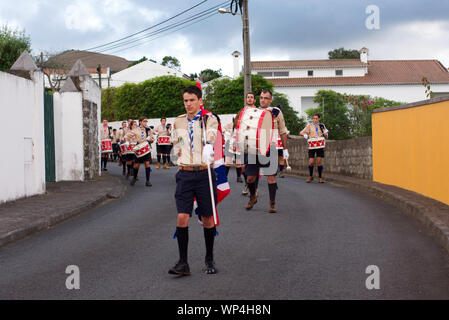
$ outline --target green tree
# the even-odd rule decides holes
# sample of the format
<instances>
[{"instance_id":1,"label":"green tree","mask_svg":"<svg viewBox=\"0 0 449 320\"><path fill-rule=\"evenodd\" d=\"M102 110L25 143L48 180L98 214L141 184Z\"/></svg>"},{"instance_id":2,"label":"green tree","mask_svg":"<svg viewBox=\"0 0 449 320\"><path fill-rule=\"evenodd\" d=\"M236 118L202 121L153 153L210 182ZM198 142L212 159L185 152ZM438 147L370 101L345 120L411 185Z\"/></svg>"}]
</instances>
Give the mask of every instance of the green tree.
<instances>
[{"instance_id":1,"label":"green tree","mask_svg":"<svg viewBox=\"0 0 449 320\"><path fill-rule=\"evenodd\" d=\"M115 113L115 120L121 120L129 118L137 118L144 116L149 118L172 117L185 113L185 110L182 99L182 90L188 86L196 84L195 82L172 76L162 76L137 84L131 84L127 83L120 87L115 89L115 96L113 100L113 109ZM111 112L109 106L105 112ZM104 99L108 99L105 92Z\"/></svg>"},{"instance_id":2,"label":"green tree","mask_svg":"<svg viewBox=\"0 0 449 320\"><path fill-rule=\"evenodd\" d=\"M203 83L216 79L222 77L222 71L220 68L219 70L205 69L200 72L199 77Z\"/></svg>"},{"instance_id":3,"label":"green tree","mask_svg":"<svg viewBox=\"0 0 449 320\"><path fill-rule=\"evenodd\" d=\"M165 56L162 60L161 65L169 67L174 69L180 71L181 67L180 61L175 57L169 56Z\"/></svg>"},{"instance_id":4,"label":"green tree","mask_svg":"<svg viewBox=\"0 0 449 320\"><path fill-rule=\"evenodd\" d=\"M145 56L140 59L136 61L135 61L128 65L128 68L138 64L145 61L148 61L148 57L147 59Z\"/></svg>"},{"instance_id":5,"label":"green tree","mask_svg":"<svg viewBox=\"0 0 449 320\"><path fill-rule=\"evenodd\" d=\"M308 109L306 112L310 121L311 121L315 113L320 113L322 122L325 124L329 131L329 138L335 140L340 140L352 138L351 131L351 123L347 106L347 103L342 95L332 90L319 90L316 94L313 100L315 103L319 103L319 107ZM324 103L324 114L323 111L323 101Z\"/></svg>"},{"instance_id":6,"label":"green tree","mask_svg":"<svg viewBox=\"0 0 449 320\"><path fill-rule=\"evenodd\" d=\"M218 114L228 114L237 113L245 105L244 96L244 80L242 76L234 80L226 79L214 80L206 87L204 103L206 108ZM297 112L290 106L289 101L286 95L279 93L273 91L273 84L260 75L252 75L252 87L256 97L256 105L260 105L259 95L263 89L268 89L273 92L273 98L272 106L279 106L283 113L287 128L290 130L291 134L298 134L301 129L305 126L305 120L297 117Z\"/></svg>"},{"instance_id":7,"label":"green tree","mask_svg":"<svg viewBox=\"0 0 449 320\"><path fill-rule=\"evenodd\" d=\"M227 114L236 113L245 106L244 91L244 81L243 76L241 76L234 80L228 79L214 80L206 87L204 103L205 107L213 111L217 114ZM263 76L257 75L252 75L252 87L257 99L256 104L259 105L259 98L260 92L264 89L270 89L273 93L273 84L265 79Z\"/></svg>"},{"instance_id":8,"label":"green tree","mask_svg":"<svg viewBox=\"0 0 449 320\"><path fill-rule=\"evenodd\" d=\"M198 78L198 74L196 73L190 73L189 78L192 80L194 80Z\"/></svg>"},{"instance_id":9,"label":"green tree","mask_svg":"<svg viewBox=\"0 0 449 320\"><path fill-rule=\"evenodd\" d=\"M331 51L328 52L329 59L360 59L360 52L357 50L345 50L342 46L341 48L335 49Z\"/></svg>"},{"instance_id":10,"label":"green tree","mask_svg":"<svg viewBox=\"0 0 449 320\"><path fill-rule=\"evenodd\" d=\"M386 99L381 97L372 97L368 95L352 95L344 94L343 97L349 106L348 110L351 123L351 133L353 137L372 136L372 113L374 109L394 106L404 104L401 102Z\"/></svg>"},{"instance_id":11,"label":"green tree","mask_svg":"<svg viewBox=\"0 0 449 320\"><path fill-rule=\"evenodd\" d=\"M299 135L299 133L306 125L306 121L303 117L299 118L298 116L298 112L293 109L290 105L288 98L285 94L274 92L273 95L273 99L272 106L276 106L280 108L283 114L287 129L289 130L291 135Z\"/></svg>"},{"instance_id":12,"label":"green tree","mask_svg":"<svg viewBox=\"0 0 449 320\"><path fill-rule=\"evenodd\" d=\"M0 71L4 71L11 68L14 63L25 50L31 52L31 42L30 37L25 34L25 31L14 30L10 28L6 25L0 26Z\"/></svg>"},{"instance_id":13,"label":"green tree","mask_svg":"<svg viewBox=\"0 0 449 320\"><path fill-rule=\"evenodd\" d=\"M116 121L120 119L117 116L117 111L114 103L115 101L115 94L116 88L108 88L106 89L102 89L101 104L101 117L102 119L106 119L109 121Z\"/></svg>"}]
</instances>

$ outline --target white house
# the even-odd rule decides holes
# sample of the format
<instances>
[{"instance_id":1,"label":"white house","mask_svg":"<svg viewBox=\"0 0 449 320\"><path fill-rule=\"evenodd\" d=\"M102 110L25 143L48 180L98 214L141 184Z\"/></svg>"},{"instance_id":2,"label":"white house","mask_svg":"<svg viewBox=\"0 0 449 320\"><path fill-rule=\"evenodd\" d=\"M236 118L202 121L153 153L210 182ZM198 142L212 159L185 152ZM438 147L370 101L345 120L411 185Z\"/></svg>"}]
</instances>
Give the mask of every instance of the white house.
<instances>
[{"instance_id":1,"label":"white house","mask_svg":"<svg viewBox=\"0 0 449 320\"><path fill-rule=\"evenodd\" d=\"M170 75L182 78L189 78L181 72L154 62L147 60L131 67L118 72L111 75L111 79L110 84L111 87L119 87L126 83L140 83L146 80L161 76L165 76Z\"/></svg>"},{"instance_id":2,"label":"white house","mask_svg":"<svg viewBox=\"0 0 449 320\"><path fill-rule=\"evenodd\" d=\"M449 94L449 71L437 60L368 60L368 48L361 48L360 53L360 59L310 60L276 61L252 61L252 73L261 75L274 84L276 91L287 95L292 107L301 115L305 115L305 110L318 106L312 100L318 90L333 90L337 92L356 95L365 94L408 103L426 99L425 89L422 83L422 77L427 78L436 97Z\"/></svg>"}]
</instances>

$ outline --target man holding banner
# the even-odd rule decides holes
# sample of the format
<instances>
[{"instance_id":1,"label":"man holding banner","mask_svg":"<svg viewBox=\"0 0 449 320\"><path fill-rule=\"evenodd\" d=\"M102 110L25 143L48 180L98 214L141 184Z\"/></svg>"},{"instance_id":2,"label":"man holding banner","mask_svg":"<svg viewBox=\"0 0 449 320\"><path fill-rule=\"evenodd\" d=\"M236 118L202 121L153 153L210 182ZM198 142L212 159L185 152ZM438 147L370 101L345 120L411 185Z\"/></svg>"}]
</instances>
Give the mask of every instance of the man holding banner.
<instances>
[{"instance_id":1,"label":"man holding banner","mask_svg":"<svg viewBox=\"0 0 449 320\"><path fill-rule=\"evenodd\" d=\"M214 263L213 249L218 219L215 206L217 202L217 184L224 185L217 177L216 170L211 170L211 163L214 163L214 146L221 144L220 148L215 148L215 150L224 149L218 120L216 116L202 108L202 90L196 86L190 86L184 90L183 97L184 105L187 113L176 118L173 127L173 136L174 154L178 156L178 171L176 175L176 185L175 199L178 213L176 235L178 242L179 260L174 267L169 270L169 274L182 275L191 275L187 257L189 236L188 225L196 201L198 206L196 212L204 228L204 236L206 248L205 267L203 271L208 274L213 274L217 272ZM224 165L222 169L225 175Z\"/></svg>"}]
</instances>

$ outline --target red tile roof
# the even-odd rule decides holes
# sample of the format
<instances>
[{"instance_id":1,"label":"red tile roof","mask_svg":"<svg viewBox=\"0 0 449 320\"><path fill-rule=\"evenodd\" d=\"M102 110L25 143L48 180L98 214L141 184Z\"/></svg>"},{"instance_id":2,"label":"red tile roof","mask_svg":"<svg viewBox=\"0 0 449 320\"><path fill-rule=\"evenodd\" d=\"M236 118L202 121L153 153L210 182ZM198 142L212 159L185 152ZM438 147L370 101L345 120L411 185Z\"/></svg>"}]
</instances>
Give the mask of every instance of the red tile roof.
<instances>
[{"instance_id":1,"label":"red tile roof","mask_svg":"<svg viewBox=\"0 0 449 320\"><path fill-rule=\"evenodd\" d=\"M267 79L278 87L310 86L333 85L374 85L397 84L422 84L422 77L426 77L431 84L442 83L449 84L449 71L437 60L371 60L368 64L368 74L362 77L336 77L320 78L316 77L300 78L273 78ZM328 60L330 66L334 63Z\"/></svg>"}]
</instances>

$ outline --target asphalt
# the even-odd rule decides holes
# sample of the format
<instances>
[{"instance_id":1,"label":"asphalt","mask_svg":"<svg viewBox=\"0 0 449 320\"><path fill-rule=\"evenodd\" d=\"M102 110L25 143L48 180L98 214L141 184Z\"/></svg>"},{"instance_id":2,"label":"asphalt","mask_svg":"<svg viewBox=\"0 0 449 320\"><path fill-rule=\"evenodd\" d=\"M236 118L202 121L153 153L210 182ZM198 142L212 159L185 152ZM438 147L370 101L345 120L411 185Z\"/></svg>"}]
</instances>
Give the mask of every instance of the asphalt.
<instances>
[{"instance_id":1,"label":"asphalt","mask_svg":"<svg viewBox=\"0 0 449 320\"><path fill-rule=\"evenodd\" d=\"M268 214L268 190L265 179L261 180L259 201L251 212L243 209L247 199L240 194L242 185L235 183L235 170L230 173L232 192L219 207L221 224L215 250L218 275L201 274L205 254L203 232L195 220L190 223L189 261L192 275L188 277L173 277L166 272L178 259L177 243L172 237L175 230L176 210L174 199L175 169L153 171L151 188L144 186L144 171L140 171L140 179L134 187L128 187L124 196L117 200L102 202L99 206L43 232L0 248L0 299L240 299L449 299L449 258L444 248L430 233L425 226L409 216L400 209L378 198L354 189L331 184L306 184L304 178L288 177L279 180L277 214ZM365 287L366 267L376 264L380 271L380 290L369 290ZM68 290L65 285L67 275L65 271L70 264L80 268L80 290ZM121 180L119 168L112 164L109 173Z\"/></svg>"}]
</instances>

